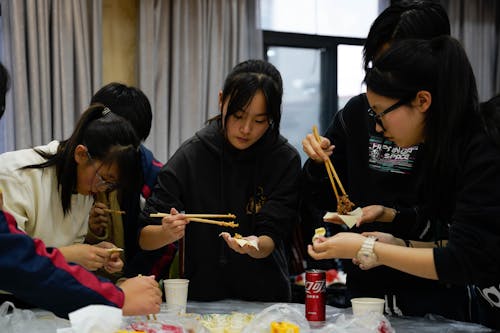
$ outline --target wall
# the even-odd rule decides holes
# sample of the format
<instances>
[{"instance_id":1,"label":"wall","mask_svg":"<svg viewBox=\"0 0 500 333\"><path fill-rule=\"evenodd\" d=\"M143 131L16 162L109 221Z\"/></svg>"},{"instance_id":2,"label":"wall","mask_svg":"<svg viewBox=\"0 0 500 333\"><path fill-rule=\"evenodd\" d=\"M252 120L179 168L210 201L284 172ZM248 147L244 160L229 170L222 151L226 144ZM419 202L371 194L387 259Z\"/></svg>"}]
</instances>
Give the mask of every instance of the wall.
<instances>
[{"instance_id":1,"label":"wall","mask_svg":"<svg viewBox=\"0 0 500 333\"><path fill-rule=\"evenodd\" d=\"M103 48L103 85L112 82L121 82L130 85L137 85L137 63L138 30L139 0L103 0L103 16L102 23L103 33L102 38Z\"/></svg>"}]
</instances>

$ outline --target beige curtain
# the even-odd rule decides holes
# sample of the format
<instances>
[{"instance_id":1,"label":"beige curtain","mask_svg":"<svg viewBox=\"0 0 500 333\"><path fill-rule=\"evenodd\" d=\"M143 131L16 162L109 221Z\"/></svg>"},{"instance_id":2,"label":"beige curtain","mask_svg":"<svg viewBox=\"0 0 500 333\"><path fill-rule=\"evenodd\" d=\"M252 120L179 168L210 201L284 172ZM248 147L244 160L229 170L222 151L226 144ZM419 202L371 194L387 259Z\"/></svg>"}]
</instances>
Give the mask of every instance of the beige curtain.
<instances>
[{"instance_id":1,"label":"beige curtain","mask_svg":"<svg viewBox=\"0 0 500 333\"><path fill-rule=\"evenodd\" d=\"M7 105L6 130L13 133L7 143L6 150L20 149L46 143L53 139L63 139L69 137L80 114L88 104L93 92L101 86L101 21L102 5L100 0L0 0L2 11L2 24L4 40L3 51L3 62L10 71L12 78L11 91L8 97Z\"/></svg>"},{"instance_id":2,"label":"beige curtain","mask_svg":"<svg viewBox=\"0 0 500 333\"><path fill-rule=\"evenodd\" d=\"M476 77L478 88L480 101L487 100L497 93L500 93L500 54L499 43L500 19L499 15L500 9L500 2L496 0L447 0L442 2L447 8L450 19L452 36L460 40L468 56L473 68Z\"/></svg>"},{"instance_id":3,"label":"beige curtain","mask_svg":"<svg viewBox=\"0 0 500 333\"><path fill-rule=\"evenodd\" d=\"M152 132L145 144L154 151L156 157L164 161L171 156L183 141L191 136L202 127L207 119L217 113L217 98L225 77L231 68L239 62L251 58L263 58L262 34L258 27L258 0L144 0L140 2L139 51L139 86L150 98L154 113Z\"/></svg>"}]
</instances>

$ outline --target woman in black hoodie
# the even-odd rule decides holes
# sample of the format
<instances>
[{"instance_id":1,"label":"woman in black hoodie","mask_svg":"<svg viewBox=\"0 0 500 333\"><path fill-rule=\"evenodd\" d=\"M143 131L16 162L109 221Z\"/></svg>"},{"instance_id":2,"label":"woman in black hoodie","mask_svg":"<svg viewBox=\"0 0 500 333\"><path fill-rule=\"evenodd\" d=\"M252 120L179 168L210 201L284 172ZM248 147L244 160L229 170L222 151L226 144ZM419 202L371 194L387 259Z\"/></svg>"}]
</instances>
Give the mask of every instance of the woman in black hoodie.
<instances>
[{"instance_id":1,"label":"woman in black hoodie","mask_svg":"<svg viewBox=\"0 0 500 333\"><path fill-rule=\"evenodd\" d=\"M300 158L297 152L279 133L283 89L281 75L272 64L259 60L250 60L238 64L226 78L223 89L219 94L220 114L181 146L160 172L157 184L141 216L142 229L140 235L140 246L146 250L154 250L183 238L185 250L184 263L184 277L190 279L189 298L195 300L213 300L227 298L264 301L289 301L291 297L285 248L289 233L297 219L298 191L298 178L300 171ZM189 222L184 215L177 212L196 213L231 213L237 215L238 228L229 230L220 226ZM225 231L242 235L247 239L257 242L258 249L248 245L241 247L230 234L219 235ZM160 220L150 218L149 213L166 212L172 214Z\"/></svg>"}]
</instances>

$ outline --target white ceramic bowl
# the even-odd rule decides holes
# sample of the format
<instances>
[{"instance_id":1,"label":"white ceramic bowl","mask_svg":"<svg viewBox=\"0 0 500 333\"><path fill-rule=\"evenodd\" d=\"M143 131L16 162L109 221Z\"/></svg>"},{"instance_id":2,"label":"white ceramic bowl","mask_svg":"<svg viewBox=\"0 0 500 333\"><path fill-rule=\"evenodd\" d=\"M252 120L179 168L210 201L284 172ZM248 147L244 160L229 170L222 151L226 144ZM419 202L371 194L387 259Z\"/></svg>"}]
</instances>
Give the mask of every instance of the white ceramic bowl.
<instances>
[{"instance_id":1,"label":"white ceramic bowl","mask_svg":"<svg viewBox=\"0 0 500 333\"><path fill-rule=\"evenodd\" d=\"M385 299L375 298L364 297L362 298L355 298L351 299L351 302L354 316L361 316L367 313L372 312L383 314Z\"/></svg>"}]
</instances>

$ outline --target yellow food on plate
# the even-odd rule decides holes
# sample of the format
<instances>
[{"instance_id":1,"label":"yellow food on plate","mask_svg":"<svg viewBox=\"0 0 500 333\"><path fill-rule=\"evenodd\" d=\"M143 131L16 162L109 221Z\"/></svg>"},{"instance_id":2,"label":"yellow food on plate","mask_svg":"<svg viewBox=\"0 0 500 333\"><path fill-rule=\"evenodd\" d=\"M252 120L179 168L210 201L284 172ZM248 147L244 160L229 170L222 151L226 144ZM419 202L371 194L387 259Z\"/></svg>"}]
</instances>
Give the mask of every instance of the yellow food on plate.
<instances>
[{"instance_id":1,"label":"yellow food on plate","mask_svg":"<svg viewBox=\"0 0 500 333\"><path fill-rule=\"evenodd\" d=\"M320 227L315 229L315 233L312 239L313 242L318 238L322 236L325 236L326 234L326 229L324 227Z\"/></svg>"},{"instance_id":2,"label":"yellow food on plate","mask_svg":"<svg viewBox=\"0 0 500 333\"><path fill-rule=\"evenodd\" d=\"M292 323L288 322L271 322L270 333L299 333L299 331L300 331L298 326Z\"/></svg>"},{"instance_id":3,"label":"yellow food on plate","mask_svg":"<svg viewBox=\"0 0 500 333\"><path fill-rule=\"evenodd\" d=\"M245 313L234 312L230 314L211 314L203 315L200 321L207 330L212 333L237 333L241 332L246 325L253 319L254 315Z\"/></svg>"}]
</instances>

